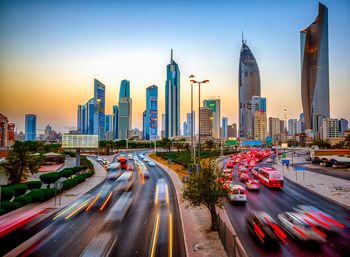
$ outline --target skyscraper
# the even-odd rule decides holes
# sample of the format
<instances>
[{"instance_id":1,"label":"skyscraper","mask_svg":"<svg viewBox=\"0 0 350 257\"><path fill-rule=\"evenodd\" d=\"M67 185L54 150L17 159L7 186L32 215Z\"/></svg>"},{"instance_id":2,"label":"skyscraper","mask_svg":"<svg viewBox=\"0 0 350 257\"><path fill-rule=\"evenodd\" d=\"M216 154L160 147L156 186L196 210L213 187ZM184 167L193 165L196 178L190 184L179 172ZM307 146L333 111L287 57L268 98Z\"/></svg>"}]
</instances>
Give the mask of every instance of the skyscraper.
<instances>
[{"instance_id":1,"label":"skyscraper","mask_svg":"<svg viewBox=\"0 0 350 257\"><path fill-rule=\"evenodd\" d=\"M130 97L130 82L126 80L122 80L121 83L119 95L119 99L118 120L118 138L121 139L128 139L129 137L129 131L131 130L132 126L132 100Z\"/></svg>"},{"instance_id":2,"label":"skyscraper","mask_svg":"<svg viewBox=\"0 0 350 257\"><path fill-rule=\"evenodd\" d=\"M98 80L94 78L94 102L95 106L94 117L94 125L93 134L95 135L99 135L99 140L103 140L105 135L105 85Z\"/></svg>"},{"instance_id":3,"label":"skyscraper","mask_svg":"<svg viewBox=\"0 0 350 257\"><path fill-rule=\"evenodd\" d=\"M260 140L264 142L265 142L265 140L267 132L267 125L266 112L258 111L257 110L254 114L253 120L254 122L254 139L256 140Z\"/></svg>"},{"instance_id":4,"label":"skyscraper","mask_svg":"<svg viewBox=\"0 0 350 257\"><path fill-rule=\"evenodd\" d=\"M158 87L154 85L146 88L146 112L145 129L144 127L146 140L156 140L158 136Z\"/></svg>"},{"instance_id":5,"label":"skyscraper","mask_svg":"<svg viewBox=\"0 0 350 257\"><path fill-rule=\"evenodd\" d=\"M342 136L344 133L344 131L348 129L348 120L347 120L343 118L339 119L339 132Z\"/></svg>"},{"instance_id":6,"label":"skyscraper","mask_svg":"<svg viewBox=\"0 0 350 257\"><path fill-rule=\"evenodd\" d=\"M281 131L280 126L280 119L278 118L269 117L269 136L273 138L275 141L276 136L280 134Z\"/></svg>"},{"instance_id":7,"label":"skyscraper","mask_svg":"<svg viewBox=\"0 0 350 257\"><path fill-rule=\"evenodd\" d=\"M212 137L219 139L220 137L220 124L221 116L220 99L215 99L211 100L204 100L203 102L203 106L207 108L211 108L212 110L212 120Z\"/></svg>"},{"instance_id":8,"label":"skyscraper","mask_svg":"<svg viewBox=\"0 0 350 257\"><path fill-rule=\"evenodd\" d=\"M228 138L232 137L235 138L237 137L237 127L235 123L231 124L233 125L228 125L227 129L228 133L227 131L228 135Z\"/></svg>"},{"instance_id":9,"label":"skyscraper","mask_svg":"<svg viewBox=\"0 0 350 257\"><path fill-rule=\"evenodd\" d=\"M247 137L248 131L248 119L250 115L250 107L251 101L253 96L260 96L260 80L259 69L256 61L254 56L244 40L242 38L242 44L239 63L239 137ZM248 136L252 138L252 133ZM249 129L252 132L252 128Z\"/></svg>"},{"instance_id":10,"label":"skyscraper","mask_svg":"<svg viewBox=\"0 0 350 257\"><path fill-rule=\"evenodd\" d=\"M113 140L113 115L109 114L110 115L105 115L105 139L108 140Z\"/></svg>"},{"instance_id":11,"label":"skyscraper","mask_svg":"<svg viewBox=\"0 0 350 257\"><path fill-rule=\"evenodd\" d=\"M228 127L227 129L228 125L228 118L226 117L222 117L222 133L223 131L222 136L223 138L227 138L228 136Z\"/></svg>"},{"instance_id":12,"label":"skyscraper","mask_svg":"<svg viewBox=\"0 0 350 257\"><path fill-rule=\"evenodd\" d=\"M147 113L146 109L143 113L143 124L142 122L143 126L142 135L142 139L146 139L146 111Z\"/></svg>"},{"instance_id":13,"label":"skyscraper","mask_svg":"<svg viewBox=\"0 0 350 257\"><path fill-rule=\"evenodd\" d=\"M114 140L118 139L118 107L119 106L115 105L113 107L113 138Z\"/></svg>"},{"instance_id":14,"label":"skyscraper","mask_svg":"<svg viewBox=\"0 0 350 257\"><path fill-rule=\"evenodd\" d=\"M213 119L212 114L212 110L211 108L201 107L200 110L200 125L199 123L200 129L200 141L203 142L212 139L212 123Z\"/></svg>"},{"instance_id":15,"label":"skyscraper","mask_svg":"<svg viewBox=\"0 0 350 257\"><path fill-rule=\"evenodd\" d=\"M119 100L120 99L125 97L130 98L130 81L125 79L121 81L119 96Z\"/></svg>"},{"instance_id":16,"label":"skyscraper","mask_svg":"<svg viewBox=\"0 0 350 257\"><path fill-rule=\"evenodd\" d=\"M161 125L161 138L162 140L165 136L165 114L162 114Z\"/></svg>"},{"instance_id":17,"label":"skyscraper","mask_svg":"<svg viewBox=\"0 0 350 257\"><path fill-rule=\"evenodd\" d=\"M312 24L308 27L300 32L301 66L301 95L306 129L311 129L316 132L321 132L321 127L323 118L330 118L329 83L329 69L328 46L328 10L326 6L320 3L319 4L319 11L318 15Z\"/></svg>"},{"instance_id":18,"label":"skyscraper","mask_svg":"<svg viewBox=\"0 0 350 257\"><path fill-rule=\"evenodd\" d=\"M167 78L165 86L165 138L174 137L180 135L179 131L180 129L180 71L177 63L173 59L173 50L171 50L170 64L167 65Z\"/></svg>"},{"instance_id":19,"label":"skyscraper","mask_svg":"<svg viewBox=\"0 0 350 257\"><path fill-rule=\"evenodd\" d=\"M288 134L291 136L293 136L298 133L298 120L296 119L289 119L288 122Z\"/></svg>"},{"instance_id":20,"label":"skyscraper","mask_svg":"<svg viewBox=\"0 0 350 257\"><path fill-rule=\"evenodd\" d=\"M35 141L36 139L36 126L37 118L35 114L26 114L25 117L25 141Z\"/></svg>"}]
</instances>

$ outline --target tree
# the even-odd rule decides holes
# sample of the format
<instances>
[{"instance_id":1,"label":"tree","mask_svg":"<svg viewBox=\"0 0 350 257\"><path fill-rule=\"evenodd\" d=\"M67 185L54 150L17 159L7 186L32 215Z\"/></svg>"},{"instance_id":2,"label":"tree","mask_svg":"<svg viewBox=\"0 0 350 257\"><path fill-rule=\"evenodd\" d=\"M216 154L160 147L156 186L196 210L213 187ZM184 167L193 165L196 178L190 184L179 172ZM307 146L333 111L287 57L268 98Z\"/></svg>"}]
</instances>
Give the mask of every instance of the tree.
<instances>
[{"instance_id":1,"label":"tree","mask_svg":"<svg viewBox=\"0 0 350 257\"><path fill-rule=\"evenodd\" d=\"M210 139L211 140L207 140L205 143L205 148L210 149L208 150L212 150L215 146L215 144L214 140Z\"/></svg>"},{"instance_id":2,"label":"tree","mask_svg":"<svg viewBox=\"0 0 350 257\"><path fill-rule=\"evenodd\" d=\"M32 156L30 150L35 149L33 143L29 141L27 142L22 142L16 141L6 160L3 164L3 167L9 176L11 183L20 183L22 176L25 171L28 171L33 174L37 172L40 166L43 162L43 156Z\"/></svg>"},{"instance_id":3,"label":"tree","mask_svg":"<svg viewBox=\"0 0 350 257\"><path fill-rule=\"evenodd\" d=\"M216 215L216 208L222 208L224 203L223 198L227 195L228 191L224 188L220 178L220 171L212 161L208 168L203 167L199 173L192 173L184 184L182 195L183 199L189 202L190 206L197 207L206 206L210 212L211 218L211 230L217 230L216 223L217 216Z\"/></svg>"},{"instance_id":4,"label":"tree","mask_svg":"<svg viewBox=\"0 0 350 257\"><path fill-rule=\"evenodd\" d=\"M172 141L171 140L167 138L163 138L161 141L161 145L162 147L167 149L169 153L171 150Z\"/></svg>"}]
</instances>

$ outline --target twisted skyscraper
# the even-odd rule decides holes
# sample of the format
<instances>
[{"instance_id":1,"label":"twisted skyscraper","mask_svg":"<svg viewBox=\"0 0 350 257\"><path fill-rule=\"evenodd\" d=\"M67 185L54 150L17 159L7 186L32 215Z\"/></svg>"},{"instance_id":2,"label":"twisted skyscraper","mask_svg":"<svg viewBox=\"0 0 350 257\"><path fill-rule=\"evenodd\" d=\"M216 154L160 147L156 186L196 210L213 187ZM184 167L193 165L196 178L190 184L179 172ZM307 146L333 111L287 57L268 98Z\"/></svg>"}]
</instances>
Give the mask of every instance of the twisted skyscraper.
<instances>
[{"instance_id":1,"label":"twisted skyscraper","mask_svg":"<svg viewBox=\"0 0 350 257\"><path fill-rule=\"evenodd\" d=\"M329 89L329 70L328 47L328 8L319 2L319 14L311 25L300 32L301 54L301 91L303 111L305 120L306 129L311 129L319 133L323 118L330 118Z\"/></svg>"}]
</instances>

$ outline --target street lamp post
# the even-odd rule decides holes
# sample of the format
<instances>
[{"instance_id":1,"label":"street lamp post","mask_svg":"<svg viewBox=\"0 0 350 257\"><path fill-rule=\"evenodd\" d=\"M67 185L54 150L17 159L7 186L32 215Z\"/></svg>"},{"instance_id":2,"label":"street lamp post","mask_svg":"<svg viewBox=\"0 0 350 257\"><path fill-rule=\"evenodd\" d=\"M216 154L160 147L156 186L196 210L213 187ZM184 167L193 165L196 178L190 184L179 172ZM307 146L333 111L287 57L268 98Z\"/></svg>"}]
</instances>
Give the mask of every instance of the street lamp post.
<instances>
[{"instance_id":1,"label":"street lamp post","mask_svg":"<svg viewBox=\"0 0 350 257\"><path fill-rule=\"evenodd\" d=\"M99 115L100 105L101 99L99 98L98 97L97 102L98 118L98 146L97 157L99 157L99 150L100 134L100 122Z\"/></svg>"},{"instance_id":2,"label":"street lamp post","mask_svg":"<svg viewBox=\"0 0 350 257\"><path fill-rule=\"evenodd\" d=\"M200 119L201 115L200 114L200 110L201 94L201 84L204 84L209 82L209 80L204 80L199 82L195 80L191 80L191 83L196 84L198 84L199 91L198 102L198 114L199 120L198 127L199 132L198 137L198 154L197 158L199 167L200 167L200 151L201 147L200 136L201 133L200 128Z\"/></svg>"},{"instance_id":3,"label":"street lamp post","mask_svg":"<svg viewBox=\"0 0 350 257\"><path fill-rule=\"evenodd\" d=\"M191 159L193 162L194 165L195 163L195 154L193 138L194 134L194 130L193 127L194 123L193 118L194 120L193 113L193 83L191 79L190 83L191 81ZM190 75L189 78L192 79L196 76L193 75Z\"/></svg>"}]
</instances>

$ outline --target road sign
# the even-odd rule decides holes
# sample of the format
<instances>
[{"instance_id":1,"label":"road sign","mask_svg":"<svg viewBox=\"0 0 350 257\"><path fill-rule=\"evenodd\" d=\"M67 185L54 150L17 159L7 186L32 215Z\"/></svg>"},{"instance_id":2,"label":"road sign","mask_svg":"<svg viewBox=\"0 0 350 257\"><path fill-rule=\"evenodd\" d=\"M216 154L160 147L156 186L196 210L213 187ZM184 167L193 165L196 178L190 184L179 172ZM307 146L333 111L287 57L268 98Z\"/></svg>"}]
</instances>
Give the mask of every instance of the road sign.
<instances>
[{"instance_id":1,"label":"road sign","mask_svg":"<svg viewBox=\"0 0 350 257\"><path fill-rule=\"evenodd\" d=\"M282 165L288 166L289 164L289 160L288 159L284 159L283 161L282 159Z\"/></svg>"},{"instance_id":2,"label":"road sign","mask_svg":"<svg viewBox=\"0 0 350 257\"><path fill-rule=\"evenodd\" d=\"M63 187L63 182L61 181L56 181L55 183L55 187L57 190L61 190Z\"/></svg>"},{"instance_id":3,"label":"road sign","mask_svg":"<svg viewBox=\"0 0 350 257\"><path fill-rule=\"evenodd\" d=\"M282 158L286 158L286 152L283 152L282 154Z\"/></svg>"},{"instance_id":4,"label":"road sign","mask_svg":"<svg viewBox=\"0 0 350 257\"><path fill-rule=\"evenodd\" d=\"M294 167L294 170L297 171L304 171L307 169L304 167Z\"/></svg>"}]
</instances>

